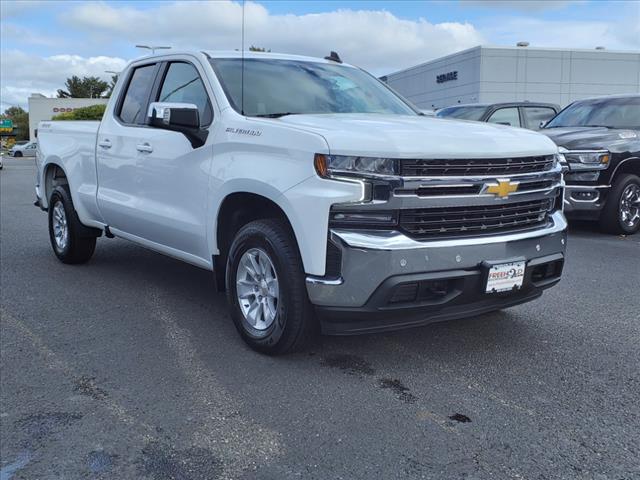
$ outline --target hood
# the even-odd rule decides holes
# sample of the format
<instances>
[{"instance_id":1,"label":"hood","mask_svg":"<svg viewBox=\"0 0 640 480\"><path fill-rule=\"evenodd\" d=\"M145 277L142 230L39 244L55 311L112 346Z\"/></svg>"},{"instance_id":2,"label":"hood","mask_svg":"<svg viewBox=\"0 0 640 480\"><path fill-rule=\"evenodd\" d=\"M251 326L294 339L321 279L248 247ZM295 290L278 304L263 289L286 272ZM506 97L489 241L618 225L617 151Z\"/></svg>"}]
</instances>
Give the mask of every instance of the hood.
<instances>
[{"instance_id":1,"label":"hood","mask_svg":"<svg viewBox=\"0 0 640 480\"><path fill-rule=\"evenodd\" d=\"M569 150L595 150L626 151L633 150L629 147L633 144L637 145L640 141L640 132L627 129L610 129L603 127L561 127L555 128L544 129L540 131L554 141L557 145L565 148Z\"/></svg>"},{"instance_id":2,"label":"hood","mask_svg":"<svg viewBox=\"0 0 640 480\"><path fill-rule=\"evenodd\" d=\"M557 152L557 146L545 136L532 131L493 124L418 116L369 114L320 114L316 115L291 115L279 118L277 121L322 135L328 143L331 153L341 155L382 156L394 158L486 158L527 156L552 154Z\"/></svg>"}]
</instances>

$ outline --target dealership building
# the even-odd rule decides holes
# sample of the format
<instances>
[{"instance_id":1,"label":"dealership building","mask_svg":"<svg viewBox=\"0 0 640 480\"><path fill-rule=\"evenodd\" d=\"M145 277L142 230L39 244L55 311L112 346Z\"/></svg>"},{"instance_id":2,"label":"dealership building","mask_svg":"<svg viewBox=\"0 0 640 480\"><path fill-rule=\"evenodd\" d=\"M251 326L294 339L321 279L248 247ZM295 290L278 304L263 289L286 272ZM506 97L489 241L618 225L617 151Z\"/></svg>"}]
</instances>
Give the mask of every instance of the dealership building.
<instances>
[{"instance_id":1,"label":"dealership building","mask_svg":"<svg viewBox=\"0 0 640 480\"><path fill-rule=\"evenodd\" d=\"M50 98L38 93L34 93L28 99L29 123L29 138L31 141L35 140L35 130L40 121L51 120L53 116L66 112L70 112L78 108L99 104L106 104L109 99L99 98Z\"/></svg>"},{"instance_id":2,"label":"dealership building","mask_svg":"<svg viewBox=\"0 0 640 480\"><path fill-rule=\"evenodd\" d=\"M390 86L420 108L431 109L466 103L488 103L524 101L549 102L564 106L576 99L613 94L630 93L640 93L640 52L612 51L599 47L593 50L537 48L531 47L524 41L513 47L499 47L479 46L418 65L381 77Z\"/></svg>"}]
</instances>

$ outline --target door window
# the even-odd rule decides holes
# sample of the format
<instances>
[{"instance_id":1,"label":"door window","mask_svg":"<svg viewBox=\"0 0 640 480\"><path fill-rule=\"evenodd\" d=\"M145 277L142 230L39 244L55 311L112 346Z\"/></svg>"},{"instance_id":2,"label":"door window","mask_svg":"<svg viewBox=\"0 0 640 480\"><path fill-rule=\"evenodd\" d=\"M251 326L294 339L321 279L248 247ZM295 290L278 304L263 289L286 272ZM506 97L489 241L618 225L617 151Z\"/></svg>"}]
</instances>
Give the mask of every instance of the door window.
<instances>
[{"instance_id":1,"label":"door window","mask_svg":"<svg viewBox=\"0 0 640 480\"><path fill-rule=\"evenodd\" d=\"M514 107L500 109L493 113L487 122L512 126L516 127L520 127L520 122L518 109Z\"/></svg>"},{"instance_id":2,"label":"door window","mask_svg":"<svg viewBox=\"0 0 640 480\"><path fill-rule=\"evenodd\" d=\"M135 68L132 75L121 105L120 111L118 116L125 124L144 124L146 116L146 106L151 87L154 79L156 65L152 64Z\"/></svg>"},{"instance_id":3,"label":"door window","mask_svg":"<svg viewBox=\"0 0 640 480\"><path fill-rule=\"evenodd\" d=\"M539 130L540 128L540 123L549 121L556 113L552 108L544 107L523 107L524 115L527 124L530 129Z\"/></svg>"},{"instance_id":4,"label":"door window","mask_svg":"<svg viewBox=\"0 0 640 480\"><path fill-rule=\"evenodd\" d=\"M163 82L158 99L159 102L166 102L187 103L196 105L199 111L200 122L201 126L208 126L212 121L212 108L205 87L197 70L192 64L183 62L175 62L170 64Z\"/></svg>"}]
</instances>

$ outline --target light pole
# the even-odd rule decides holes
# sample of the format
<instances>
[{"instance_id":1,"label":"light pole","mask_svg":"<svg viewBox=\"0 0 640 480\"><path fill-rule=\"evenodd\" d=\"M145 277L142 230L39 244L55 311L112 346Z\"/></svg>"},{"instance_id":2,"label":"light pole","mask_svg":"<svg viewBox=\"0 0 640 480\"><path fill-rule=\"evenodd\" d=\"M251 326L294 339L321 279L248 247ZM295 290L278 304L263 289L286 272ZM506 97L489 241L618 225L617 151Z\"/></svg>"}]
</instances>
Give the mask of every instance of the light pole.
<instances>
[{"instance_id":1,"label":"light pole","mask_svg":"<svg viewBox=\"0 0 640 480\"><path fill-rule=\"evenodd\" d=\"M148 49L152 51L152 55L153 53L154 55L156 50L165 49L171 49L171 47L169 46L165 46L141 45L137 45L134 47L144 49Z\"/></svg>"}]
</instances>

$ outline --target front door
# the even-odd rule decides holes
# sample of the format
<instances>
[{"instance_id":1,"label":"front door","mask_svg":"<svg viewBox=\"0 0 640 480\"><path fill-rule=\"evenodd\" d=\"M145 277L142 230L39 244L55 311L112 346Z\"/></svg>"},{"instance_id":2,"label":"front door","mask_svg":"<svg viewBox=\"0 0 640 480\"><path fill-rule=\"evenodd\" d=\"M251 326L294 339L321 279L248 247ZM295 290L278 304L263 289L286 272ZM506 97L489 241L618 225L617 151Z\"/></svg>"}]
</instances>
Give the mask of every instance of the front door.
<instances>
[{"instance_id":1,"label":"front door","mask_svg":"<svg viewBox=\"0 0 640 480\"><path fill-rule=\"evenodd\" d=\"M179 102L196 104L200 112L201 124L204 128L212 122L212 107L200 74L193 63L173 62L154 67L153 78L149 79L147 71L137 72L150 66L137 67L133 72L126 90L119 113L101 127L98 138L99 206L107 224L112 228L167 248L199 257L206 260L208 256L206 224L209 173L212 157L212 148L209 144L194 149L183 134L146 126L146 111L149 101ZM156 75L162 79L156 89L136 87L143 77L145 86L153 85Z\"/></svg>"}]
</instances>

